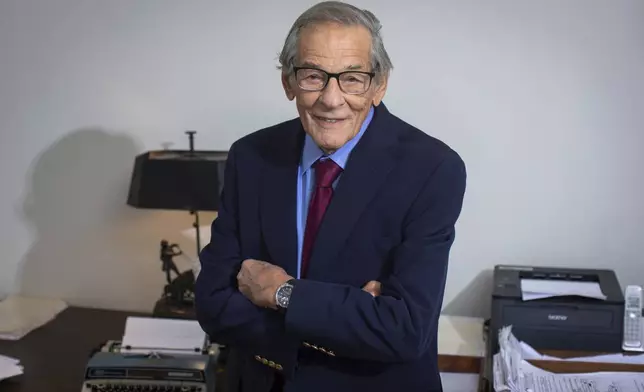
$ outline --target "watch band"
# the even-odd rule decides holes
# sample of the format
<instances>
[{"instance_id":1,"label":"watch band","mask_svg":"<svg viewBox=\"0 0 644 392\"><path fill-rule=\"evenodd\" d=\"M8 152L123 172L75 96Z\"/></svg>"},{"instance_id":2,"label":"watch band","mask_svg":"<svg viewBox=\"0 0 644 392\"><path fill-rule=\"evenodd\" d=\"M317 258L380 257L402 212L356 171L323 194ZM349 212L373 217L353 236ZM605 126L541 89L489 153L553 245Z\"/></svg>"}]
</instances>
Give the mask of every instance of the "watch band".
<instances>
[{"instance_id":1,"label":"watch band","mask_svg":"<svg viewBox=\"0 0 644 392\"><path fill-rule=\"evenodd\" d=\"M277 290L275 294L275 298L277 309L280 313L285 313L289 303L292 292L295 287L296 279L291 279L281 285Z\"/></svg>"}]
</instances>

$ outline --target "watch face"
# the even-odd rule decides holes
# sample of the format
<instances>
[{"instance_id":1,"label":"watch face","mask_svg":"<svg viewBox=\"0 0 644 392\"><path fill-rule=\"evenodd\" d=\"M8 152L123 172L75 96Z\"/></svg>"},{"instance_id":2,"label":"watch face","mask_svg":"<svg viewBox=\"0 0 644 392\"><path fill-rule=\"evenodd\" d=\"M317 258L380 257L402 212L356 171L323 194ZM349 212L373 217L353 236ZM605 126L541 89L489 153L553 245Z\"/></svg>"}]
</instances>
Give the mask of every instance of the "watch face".
<instances>
[{"instance_id":1,"label":"watch face","mask_svg":"<svg viewBox=\"0 0 644 392\"><path fill-rule=\"evenodd\" d=\"M285 284L278 289L276 296L276 301L278 305L279 306L283 308L287 308L289 303L290 298L292 291L293 286L289 284Z\"/></svg>"}]
</instances>

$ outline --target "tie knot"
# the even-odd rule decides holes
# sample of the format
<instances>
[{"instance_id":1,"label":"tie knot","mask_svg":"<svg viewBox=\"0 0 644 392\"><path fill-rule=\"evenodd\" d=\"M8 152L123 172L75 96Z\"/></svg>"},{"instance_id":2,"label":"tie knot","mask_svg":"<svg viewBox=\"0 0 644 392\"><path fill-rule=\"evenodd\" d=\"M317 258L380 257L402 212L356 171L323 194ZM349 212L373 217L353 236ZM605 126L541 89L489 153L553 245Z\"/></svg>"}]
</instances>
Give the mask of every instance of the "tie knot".
<instances>
[{"instance_id":1,"label":"tie knot","mask_svg":"<svg viewBox=\"0 0 644 392\"><path fill-rule=\"evenodd\" d=\"M342 168L338 165L331 159L327 159L323 160L319 160L314 164L316 180L316 185L319 187L327 188L332 186L333 183L341 172L342 172Z\"/></svg>"}]
</instances>

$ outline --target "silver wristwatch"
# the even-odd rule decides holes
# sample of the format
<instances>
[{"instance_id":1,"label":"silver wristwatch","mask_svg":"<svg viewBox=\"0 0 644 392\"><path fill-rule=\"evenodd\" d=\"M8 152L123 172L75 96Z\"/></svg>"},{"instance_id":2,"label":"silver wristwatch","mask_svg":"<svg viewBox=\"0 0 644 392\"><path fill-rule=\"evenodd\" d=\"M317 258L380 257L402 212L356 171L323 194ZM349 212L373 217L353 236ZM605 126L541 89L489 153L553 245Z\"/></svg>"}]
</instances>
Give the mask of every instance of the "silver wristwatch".
<instances>
[{"instance_id":1,"label":"silver wristwatch","mask_svg":"<svg viewBox=\"0 0 644 392\"><path fill-rule=\"evenodd\" d=\"M290 299L294 286L295 279L292 279L280 285L275 294L275 300L279 310L284 310L288 308L289 303Z\"/></svg>"}]
</instances>

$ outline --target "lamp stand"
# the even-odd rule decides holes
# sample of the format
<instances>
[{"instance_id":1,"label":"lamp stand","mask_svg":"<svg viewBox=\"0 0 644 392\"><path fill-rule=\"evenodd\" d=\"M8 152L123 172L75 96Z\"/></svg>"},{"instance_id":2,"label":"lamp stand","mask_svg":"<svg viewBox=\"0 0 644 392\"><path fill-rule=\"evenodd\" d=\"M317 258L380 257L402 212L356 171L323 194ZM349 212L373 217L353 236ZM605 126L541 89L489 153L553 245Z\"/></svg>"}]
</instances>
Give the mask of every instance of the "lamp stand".
<instances>
[{"instance_id":1,"label":"lamp stand","mask_svg":"<svg viewBox=\"0 0 644 392\"><path fill-rule=\"evenodd\" d=\"M201 250L200 229L199 211L193 210L189 212L194 216L193 228L194 226L196 233L196 257L198 261L199 257Z\"/></svg>"},{"instance_id":2,"label":"lamp stand","mask_svg":"<svg viewBox=\"0 0 644 392\"><path fill-rule=\"evenodd\" d=\"M153 314L156 317L182 318L193 319L196 317L194 311L194 291L195 277L191 269L182 273L178 273L178 277L166 285L164 289L164 294L160 300L156 303ZM193 227L196 229L196 257L198 261L201 250L200 227L199 211L191 209L189 214L194 215ZM189 138L189 156L195 156L194 141L195 131L190 130L185 132ZM173 244L177 250L179 245ZM182 254L180 251L173 256Z\"/></svg>"},{"instance_id":3,"label":"lamp stand","mask_svg":"<svg viewBox=\"0 0 644 392\"><path fill-rule=\"evenodd\" d=\"M196 256L198 260L201 251L200 228L199 213L195 210L191 210L190 212L194 217L194 221L193 226L196 231L196 245L197 249ZM194 139L196 132L197 131L191 130L184 132L188 135L189 141L189 156L195 156Z\"/></svg>"}]
</instances>

